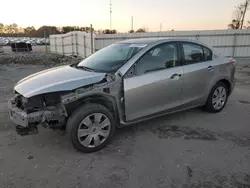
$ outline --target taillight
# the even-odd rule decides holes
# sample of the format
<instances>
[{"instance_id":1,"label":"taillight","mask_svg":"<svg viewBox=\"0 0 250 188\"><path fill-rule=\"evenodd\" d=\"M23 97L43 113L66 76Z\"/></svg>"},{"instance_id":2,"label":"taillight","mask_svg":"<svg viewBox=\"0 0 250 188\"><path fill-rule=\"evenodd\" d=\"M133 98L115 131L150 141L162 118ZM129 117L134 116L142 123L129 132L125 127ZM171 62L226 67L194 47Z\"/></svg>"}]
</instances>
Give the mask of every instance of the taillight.
<instances>
[{"instance_id":1,"label":"taillight","mask_svg":"<svg viewBox=\"0 0 250 188\"><path fill-rule=\"evenodd\" d=\"M236 60L231 60L231 63L234 65L236 65Z\"/></svg>"}]
</instances>

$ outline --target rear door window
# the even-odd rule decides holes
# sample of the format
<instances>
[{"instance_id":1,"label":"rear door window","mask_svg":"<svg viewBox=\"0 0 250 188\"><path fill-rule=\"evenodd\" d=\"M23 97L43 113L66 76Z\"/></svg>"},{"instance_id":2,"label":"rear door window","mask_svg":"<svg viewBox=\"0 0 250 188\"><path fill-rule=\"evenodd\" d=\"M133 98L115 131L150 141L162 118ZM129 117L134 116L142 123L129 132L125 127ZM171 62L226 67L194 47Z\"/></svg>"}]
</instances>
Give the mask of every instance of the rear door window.
<instances>
[{"instance_id":1,"label":"rear door window","mask_svg":"<svg viewBox=\"0 0 250 188\"><path fill-rule=\"evenodd\" d=\"M203 49L201 45L196 44L192 43L182 43L184 56L184 60L186 65L188 64L192 64L197 63L204 61Z\"/></svg>"}]
</instances>

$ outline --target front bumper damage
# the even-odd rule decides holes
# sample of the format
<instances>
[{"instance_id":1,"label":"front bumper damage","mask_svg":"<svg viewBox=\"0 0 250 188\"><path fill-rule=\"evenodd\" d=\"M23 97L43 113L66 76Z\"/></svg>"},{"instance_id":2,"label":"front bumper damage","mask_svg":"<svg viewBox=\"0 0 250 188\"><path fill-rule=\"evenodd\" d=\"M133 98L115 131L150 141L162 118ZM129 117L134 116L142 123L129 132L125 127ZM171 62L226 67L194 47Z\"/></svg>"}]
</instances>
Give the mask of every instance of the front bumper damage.
<instances>
[{"instance_id":1,"label":"front bumper damage","mask_svg":"<svg viewBox=\"0 0 250 188\"><path fill-rule=\"evenodd\" d=\"M51 128L55 128L56 126L60 126L65 124L66 119L67 115L65 109L63 105L59 105L54 107L48 107L42 110L36 111L31 113L27 113L26 111L21 109L17 107L15 100L15 98L13 98L8 101L9 115L11 120L16 126L16 130L18 134L23 135L35 134L38 133L37 125L42 124L40 125L46 126L50 126Z\"/></svg>"}]
</instances>

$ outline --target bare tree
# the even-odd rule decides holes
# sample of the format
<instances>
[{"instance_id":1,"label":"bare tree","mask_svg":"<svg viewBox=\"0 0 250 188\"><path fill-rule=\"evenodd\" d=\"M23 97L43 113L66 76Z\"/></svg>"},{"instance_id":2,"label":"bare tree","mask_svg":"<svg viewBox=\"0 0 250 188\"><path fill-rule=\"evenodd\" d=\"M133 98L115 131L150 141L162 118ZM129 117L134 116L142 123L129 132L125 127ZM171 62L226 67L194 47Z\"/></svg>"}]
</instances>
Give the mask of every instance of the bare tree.
<instances>
[{"instance_id":1,"label":"bare tree","mask_svg":"<svg viewBox=\"0 0 250 188\"><path fill-rule=\"evenodd\" d=\"M227 26L231 29L242 29L244 24L245 19L245 15L249 6L249 4L250 0L246 0L245 2L240 4L241 5L236 6L236 9L233 15L233 19L231 23Z\"/></svg>"},{"instance_id":2,"label":"bare tree","mask_svg":"<svg viewBox=\"0 0 250 188\"><path fill-rule=\"evenodd\" d=\"M244 8L243 13L243 14L241 22L241 30L243 28L245 17L246 12L249 6L249 0L245 0L247 1L245 3L240 5L242 8L243 10Z\"/></svg>"}]
</instances>

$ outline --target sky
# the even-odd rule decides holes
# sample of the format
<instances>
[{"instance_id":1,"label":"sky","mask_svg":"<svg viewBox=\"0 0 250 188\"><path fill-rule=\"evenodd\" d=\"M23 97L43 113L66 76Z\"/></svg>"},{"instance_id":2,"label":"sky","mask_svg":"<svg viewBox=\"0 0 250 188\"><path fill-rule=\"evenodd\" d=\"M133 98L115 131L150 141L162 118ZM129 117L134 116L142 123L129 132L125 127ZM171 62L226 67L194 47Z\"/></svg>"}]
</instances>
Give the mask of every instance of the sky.
<instances>
[{"instance_id":1,"label":"sky","mask_svg":"<svg viewBox=\"0 0 250 188\"><path fill-rule=\"evenodd\" d=\"M233 13L235 6L245 0L112 0L112 29L116 29L120 32L125 32L131 29L131 18L133 15L134 21L134 29L142 28L146 28L150 31L159 31L162 22L162 30L202 30L225 29L232 19ZM59 27L61 26L68 25L89 26L91 23L95 29L109 29L110 25L109 4L110 0L32 0L1 0L0 21L5 24L15 23L22 27L34 25L36 28L43 25L54 25ZM246 20L250 20L250 18L247 13Z\"/></svg>"}]
</instances>

